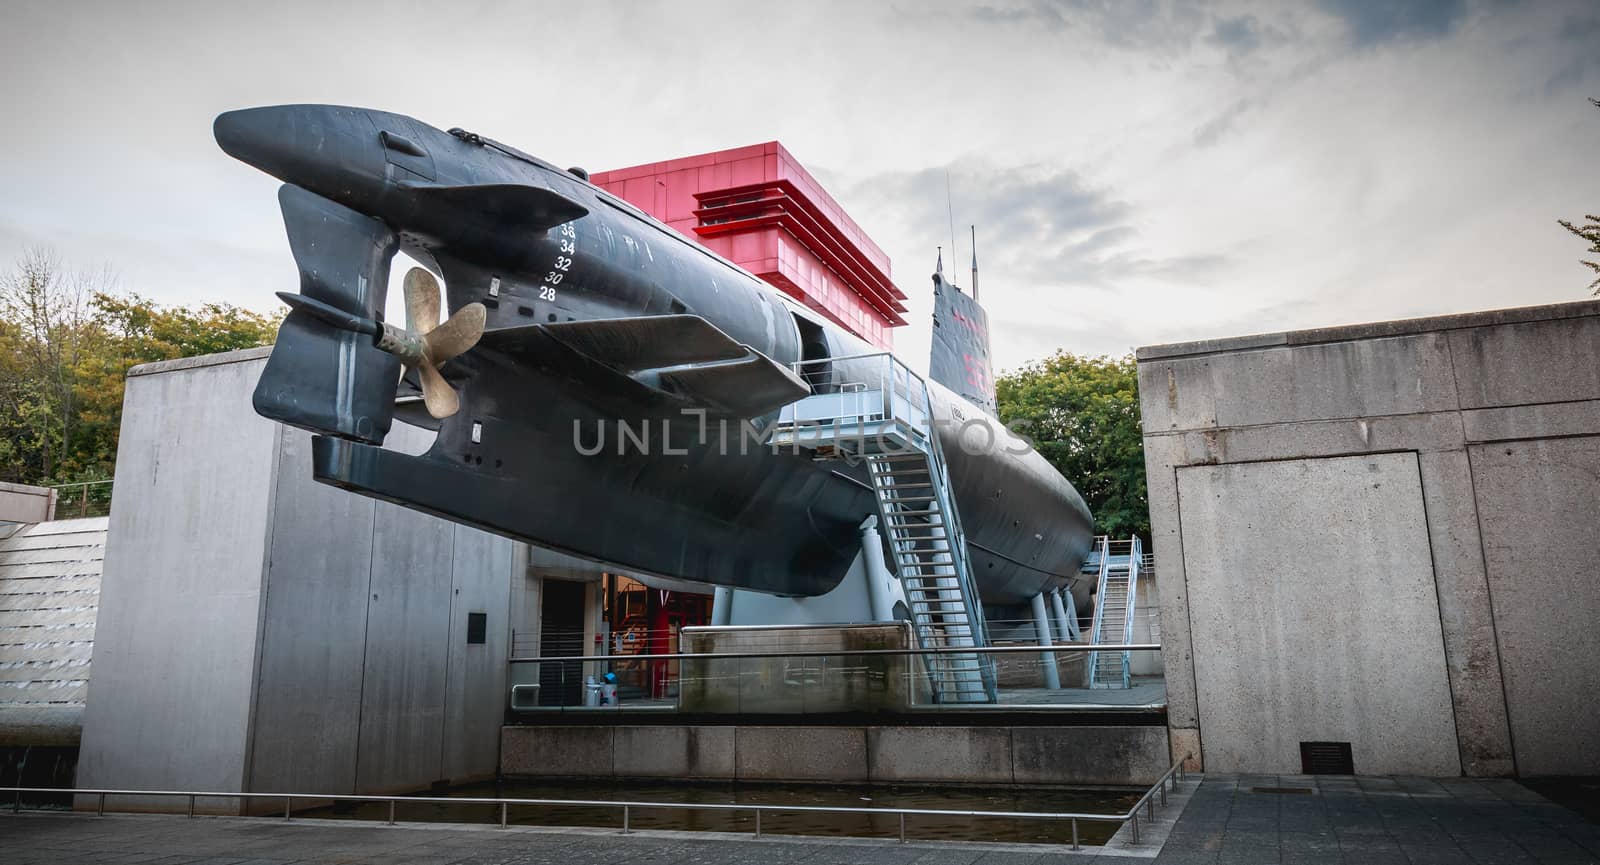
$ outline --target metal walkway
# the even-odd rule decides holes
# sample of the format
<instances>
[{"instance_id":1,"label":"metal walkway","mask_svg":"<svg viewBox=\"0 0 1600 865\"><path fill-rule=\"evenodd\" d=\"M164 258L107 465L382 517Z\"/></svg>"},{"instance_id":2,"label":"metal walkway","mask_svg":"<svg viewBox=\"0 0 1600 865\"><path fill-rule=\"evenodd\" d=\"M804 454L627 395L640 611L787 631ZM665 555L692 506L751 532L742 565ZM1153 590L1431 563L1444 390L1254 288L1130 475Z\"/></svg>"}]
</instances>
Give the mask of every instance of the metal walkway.
<instances>
[{"instance_id":1,"label":"metal walkway","mask_svg":"<svg viewBox=\"0 0 1600 865\"><path fill-rule=\"evenodd\" d=\"M810 448L817 459L843 459L852 463L866 462L879 514L910 609L913 624L922 649L980 647L987 645L984 620L938 435L934 434L931 403L925 381L888 353L829 359L825 375L812 367L825 362L797 362L795 371L809 383L834 378L837 370L849 370L848 377L860 380L825 385L832 392L813 395L784 408L768 442L774 445ZM936 701L943 703L993 702L997 696L990 662L976 654L952 653L927 657Z\"/></svg>"},{"instance_id":2,"label":"metal walkway","mask_svg":"<svg viewBox=\"0 0 1600 865\"><path fill-rule=\"evenodd\" d=\"M1126 645L1133 641L1138 584L1144 560L1141 542L1138 536L1126 541L1112 541L1102 535L1087 563L1097 566L1098 573L1096 599L1090 643L1094 645ZM1127 688L1130 684L1130 651L1098 651L1091 654L1088 663L1089 688Z\"/></svg>"}]
</instances>

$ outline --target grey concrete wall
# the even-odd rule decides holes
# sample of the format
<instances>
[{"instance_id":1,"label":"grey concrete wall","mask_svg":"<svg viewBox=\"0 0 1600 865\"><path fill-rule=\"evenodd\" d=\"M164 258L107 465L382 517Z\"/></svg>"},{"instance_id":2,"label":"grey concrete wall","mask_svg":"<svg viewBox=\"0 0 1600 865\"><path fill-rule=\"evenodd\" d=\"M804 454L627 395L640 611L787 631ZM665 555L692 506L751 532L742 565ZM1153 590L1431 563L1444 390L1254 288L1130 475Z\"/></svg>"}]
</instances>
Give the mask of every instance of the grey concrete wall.
<instances>
[{"instance_id":1,"label":"grey concrete wall","mask_svg":"<svg viewBox=\"0 0 1600 865\"><path fill-rule=\"evenodd\" d=\"M344 793L416 790L437 782L492 777L498 766L498 730L505 705L510 589L525 567L519 544L317 483L310 476L310 435L262 420L249 406L265 350L141 367L129 381L120 454L117 505L108 542L107 571L116 583L100 613L100 628L110 628L111 670L90 693L81 783L107 786ZM417 450L431 438L424 431L398 425L385 446ZM467 645L467 614L488 614L488 641ZM218 802L212 810L236 810L237 803Z\"/></svg>"},{"instance_id":2,"label":"grey concrete wall","mask_svg":"<svg viewBox=\"0 0 1600 865\"><path fill-rule=\"evenodd\" d=\"M1594 703L1600 688L1600 575L1600 483L1600 437L1588 437L1478 444L1469 449L1476 489L1510 719L1519 771L1529 775L1572 775L1577 767L1600 767L1600 710Z\"/></svg>"},{"instance_id":3,"label":"grey concrete wall","mask_svg":"<svg viewBox=\"0 0 1600 865\"><path fill-rule=\"evenodd\" d=\"M19 523L37 523L53 520L57 497L56 491L46 487L0 482L0 523L8 522Z\"/></svg>"},{"instance_id":4,"label":"grey concrete wall","mask_svg":"<svg viewBox=\"0 0 1600 865\"><path fill-rule=\"evenodd\" d=\"M88 693L77 778L79 786L237 791L244 785L261 611L262 573L267 547L273 456L280 430L255 416L249 397L267 355L261 351L240 353L224 363L175 362L158 375L139 367L127 379L116 470L116 504L110 516L93 660L94 677Z\"/></svg>"},{"instance_id":5,"label":"grey concrete wall","mask_svg":"<svg viewBox=\"0 0 1600 865\"><path fill-rule=\"evenodd\" d=\"M1357 767L1382 766L1384 771L1418 775L1455 775L1460 769L1416 455L1392 453L1368 456L1185 467L1178 469L1179 499L1190 504L1183 523L1187 574L1191 585L1208 587L1190 596L1191 619L1216 626L1194 642L1194 668L1207 771L1250 772L1261 765L1298 766L1301 741L1351 741Z\"/></svg>"},{"instance_id":6,"label":"grey concrete wall","mask_svg":"<svg viewBox=\"0 0 1600 865\"><path fill-rule=\"evenodd\" d=\"M1150 785L1170 764L1166 731L1160 727L1106 726L1041 727L689 726L662 725L645 727L523 726L502 728L502 772L512 776L582 778L674 777L723 780L840 783L946 783L1124 785Z\"/></svg>"},{"instance_id":7,"label":"grey concrete wall","mask_svg":"<svg viewBox=\"0 0 1600 865\"><path fill-rule=\"evenodd\" d=\"M363 660L366 649L366 627L362 624L368 608L376 502L314 481L311 476L311 439L309 434L287 430L281 437L275 472L276 493L273 508L271 559L263 617L263 639L258 671L249 788L266 791L353 792L362 707Z\"/></svg>"},{"instance_id":8,"label":"grey concrete wall","mask_svg":"<svg viewBox=\"0 0 1600 865\"><path fill-rule=\"evenodd\" d=\"M1138 353L1152 526L1157 557L1170 730L1174 750L1201 753L1210 768L1293 773L1300 761L1281 745L1311 735L1352 736L1357 771L1484 775L1600 772L1595 714L1557 692L1568 682L1577 694L1592 686L1594 647L1586 630L1549 613L1555 600L1592 621L1600 586L1591 577L1600 566L1591 519L1600 491L1588 444L1600 431L1599 302L1586 302L1145 348ZM1274 598L1266 573L1278 567L1343 583L1356 593L1401 593L1376 619L1339 618L1367 601L1340 604L1297 583L1288 596ZM1307 655L1306 638L1317 634L1336 641L1391 642L1406 650L1399 672L1352 678L1352 667L1376 661L1327 645ZM1407 719L1399 731L1425 752L1400 753L1383 740L1393 729L1356 724L1349 701L1377 700L1382 713ZM1293 656L1287 681L1225 666ZM1327 698L1331 687L1339 723L1319 731L1308 719ZM1272 747L1240 750L1237 724L1253 722ZM1370 461L1378 478L1339 469L1341 457ZM1438 752L1443 724L1453 725L1455 761ZM1295 680L1315 681L1316 695L1287 687ZM1447 702L1442 706L1437 661L1442 655ZM1284 547L1281 561L1255 548Z\"/></svg>"},{"instance_id":9,"label":"grey concrete wall","mask_svg":"<svg viewBox=\"0 0 1600 865\"><path fill-rule=\"evenodd\" d=\"M524 580L527 547L471 528L455 526L452 564L451 629L448 638L441 777L453 782L492 778L499 770L499 733L509 692L508 664L509 652L510 593L512 582ZM467 643L468 615L474 612L486 613L488 638L485 644Z\"/></svg>"},{"instance_id":10,"label":"grey concrete wall","mask_svg":"<svg viewBox=\"0 0 1600 865\"><path fill-rule=\"evenodd\" d=\"M498 732L506 693L507 611L512 576L521 571L520 546L488 534L316 483L311 476L309 434L286 430L281 438L275 490L275 514L254 729L250 789L341 793L407 791L437 782L492 778L498 764ZM385 446L415 449L429 438L423 431L397 425ZM467 614L486 612L490 639L484 644L467 645Z\"/></svg>"}]
</instances>

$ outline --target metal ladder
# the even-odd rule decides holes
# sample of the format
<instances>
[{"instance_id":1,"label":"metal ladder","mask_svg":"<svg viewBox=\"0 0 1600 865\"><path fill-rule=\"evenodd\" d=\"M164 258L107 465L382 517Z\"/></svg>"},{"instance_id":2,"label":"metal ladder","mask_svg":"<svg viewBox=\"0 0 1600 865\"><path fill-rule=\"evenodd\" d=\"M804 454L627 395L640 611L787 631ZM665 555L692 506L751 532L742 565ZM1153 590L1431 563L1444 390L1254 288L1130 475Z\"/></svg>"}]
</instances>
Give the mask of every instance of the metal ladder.
<instances>
[{"instance_id":1,"label":"metal ladder","mask_svg":"<svg viewBox=\"0 0 1600 865\"><path fill-rule=\"evenodd\" d=\"M1126 645L1132 641L1135 618L1138 583L1144 559L1140 538L1135 537L1128 541L1111 541L1103 536L1097 540L1097 548L1091 559L1099 558L1098 584L1090 643L1094 645ZM1088 675L1090 688L1128 688L1130 684L1130 652L1125 651L1096 651L1089 654Z\"/></svg>"},{"instance_id":2,"label":"metal ladder","mask_svg":"<svg viewBox=\"0 0 1600 865\"><path fill-rule=\"evenodd\" d=\"M906 597L918 643L924 649L978 648L987 644L985 624L938 435L934 432L931 403L925 381L887 353L829 360L830 368L845 367L867 380L838 385L836 392L810 396L784 409L769 439L770 444L809 447L817 459L840 458L867 466L882 526ZM942 703L992 702L996 698L993 664L976 653L952 652L924 656L935 701ZM796 372L809 382L820 379L814 371L808 377L807 362L796 363Z\"/></svg>"}]
</instances>

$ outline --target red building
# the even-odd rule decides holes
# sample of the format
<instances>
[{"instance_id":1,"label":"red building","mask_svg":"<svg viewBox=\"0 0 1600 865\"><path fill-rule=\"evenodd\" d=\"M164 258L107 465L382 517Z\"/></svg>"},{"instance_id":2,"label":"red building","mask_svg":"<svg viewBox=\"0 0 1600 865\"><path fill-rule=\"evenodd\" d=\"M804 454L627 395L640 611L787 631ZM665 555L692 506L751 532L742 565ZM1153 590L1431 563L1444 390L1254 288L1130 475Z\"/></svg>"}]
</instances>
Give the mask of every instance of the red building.
<instances>
[{"instance_id":1,"label":"red building","mask_svg":"<svg viewBox=\"0 0 1600 865\"><path fill-rule=\"evenodd\" d=\"M905 324L905 295L892 282L889 258L781 144L771 142L592 174L589 180L764 280L875 346L891 348L893 327ZM626 576L606 576L603 613L613 635L612 653L642 657L612 665L621 685L634 697L667 697L675 685L675 661L653 660L648 655L679 652L678 633L682 626L708 623L711 596L652 589Z\"/></svg>"},{"instance_id":2,"label":"red building","mask_svg":"<svg viewBox=\"0 0 1600 865\"><path fill-rule=\"evenodd\" d=\"M892 347L892 328L905 324L905 295L892 282L889 258L781 144L772 142L597 173L590 180L749 271L872 344L884 348Z\"/></svg>"}]
</instances>

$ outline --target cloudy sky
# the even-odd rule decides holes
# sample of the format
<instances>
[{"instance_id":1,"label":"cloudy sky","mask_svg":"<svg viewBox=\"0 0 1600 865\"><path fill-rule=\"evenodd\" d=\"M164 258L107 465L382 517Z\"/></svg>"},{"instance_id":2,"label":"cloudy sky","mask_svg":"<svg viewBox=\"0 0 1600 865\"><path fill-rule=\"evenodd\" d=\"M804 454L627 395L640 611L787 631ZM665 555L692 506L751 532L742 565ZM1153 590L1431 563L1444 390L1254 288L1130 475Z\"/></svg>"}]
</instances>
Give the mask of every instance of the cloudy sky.
<instances>
[{"instance_id":1,"label":"cloudy sky","mask_svg":"<svg viewBox=\"0 0 1600 865\"><path fill-rule=\"evenodd\" d=\"M1262 4L1091 0L993 0L989 2L687 3L6 2L0 40L0 117L0 265L30 246L48 245L75 267L112 266L122 287L171 304L217 299L265 310L297 282L276 210L275 181L223 155L210 138L211 117L228 108L297 101L367 105L484 133L556 162L598 170L778 138L810 168L893 258L895 280L912 298L913 324L896 338L906 356L925 363L929 281L935 245L951 245L945 186L948 173L962 271L968 222L978 224L980 265L1001 369L1053 352L1119 353L1139 344L1579 299L1591 275L1577 263L1585 246L1554 223L1600 210L1600 113L1585 97L1600 97L1600 3L1341 0Z\"/></svg>"}]
</instances>

